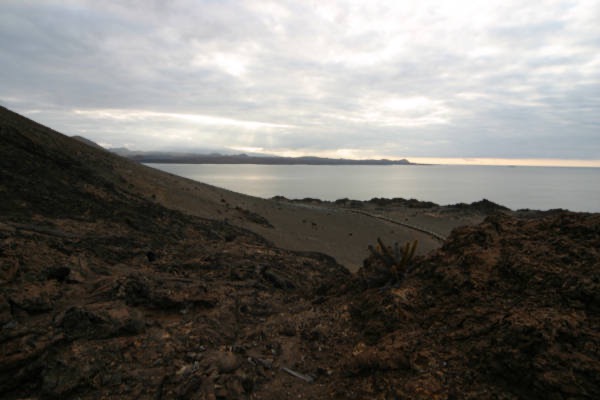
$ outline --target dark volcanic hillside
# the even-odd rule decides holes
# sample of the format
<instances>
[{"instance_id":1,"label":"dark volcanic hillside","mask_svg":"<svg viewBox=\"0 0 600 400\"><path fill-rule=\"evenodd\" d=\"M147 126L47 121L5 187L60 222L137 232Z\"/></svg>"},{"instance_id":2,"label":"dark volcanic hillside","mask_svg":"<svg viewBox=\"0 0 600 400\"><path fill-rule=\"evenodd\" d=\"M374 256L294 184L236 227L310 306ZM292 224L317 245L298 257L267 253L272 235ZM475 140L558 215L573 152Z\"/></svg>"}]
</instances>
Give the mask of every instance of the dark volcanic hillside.
<instances>
[{"instance_id":1,"label":"dark volcanic hillside","mask_svg":"<svg viewBox=\"0 0 600 400\"><path fill-rule=\"evenodd\" d=\"M360 272L353 276L327 256L278 249L261 237L220 220L203 219L165 208L132 186L126 171L136 169L133 163L64 136L0 108L0 398L263 399L593 399L600 398L600 215L557 211L516 216L499 213L487 218L480 226L456 229L439 251L412 261L400 280L393 280L380 258L370 257Z\"/></svg>"},{"instance_id":2,"label":"dark volcanic hillside","mask_svg":"<svg viewBox=\"0 0 600 400\"><path fill-rule=\"evenodd\" d=\"M267 317L281 313L308 308L316 293L346 279L349 273L326 256L286 252L275 248L256 235L224 223L192 217L159 206L129 191L125 180L111 172L116 157L84 145L2 109L0 133L0 190L2 194L0 228L1 295L0 304L1 344L0 391L5 399L36 395L65 398L132 397L188 397L202 389L210 399L217 385L220 397L238 398L260 390L262 382L270 379L263 364L282 352L281 343L271 337L293 327L277 326L268 331ZM287 365L302 364L296 348L286 349L286 357L293 357ZM281 388L270 389L274 397L286 397L274 394Z\"/></svg>"}]
</instances>

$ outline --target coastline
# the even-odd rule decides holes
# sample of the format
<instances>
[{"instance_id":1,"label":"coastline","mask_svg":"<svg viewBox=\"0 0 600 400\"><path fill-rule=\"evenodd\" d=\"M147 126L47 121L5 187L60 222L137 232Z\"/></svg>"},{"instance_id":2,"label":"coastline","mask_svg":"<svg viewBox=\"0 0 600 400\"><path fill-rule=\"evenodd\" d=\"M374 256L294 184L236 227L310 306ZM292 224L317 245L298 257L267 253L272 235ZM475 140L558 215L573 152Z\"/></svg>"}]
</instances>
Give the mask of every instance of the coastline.
<instances>
[{"instance_id":1,"label":"coastline","mask_svg":"<svg viewBox=\"0 0 600 400\"><path fill-rule=\"evenodd\" d=\"M247 165L147 164L155 168L216 186L262 198L269 198L281 195L291 199L314 198L330 201L347 198L365 201L377 196L387 198L404 197L434 202L441 205L476 202L486 198L514 210L525 209L547 210L560 208L580 212L600 212L600 187L596 184L599 170L592 168L569 168L478 166L452 166L432 165L425 168L418 166L291 166Z\"/></svg>"},{"instance_id":2,"label":"coastline","mask_svg":"<svg viewBox=\"0 0 600 400\"><path fill-rule=\"evenodd\" d=\"M219 218L228 223L254 232L282 248L297 251L319 252L330 256L351 271L357 271L369 253L368 246L376 243L377 238L390 243L418 240L417 254L424 255L442 246L439 237L446 237L456 227L480 223L489 214L486 210L467 207L438 206L428 202L408 203L392 202L384 207L381 202L351 202L344 204L338 202L290 200L279 197L272 199L259 198L219 188L138 164L139 168L129 178L132 186L141 192L153 194L153 200L164 206L205 218ZM360 210L383 218L357 213L351 205L364 204ZM434 236L411 228L405 225L416 226L435 234Z\"/></svg>"}]
</instances>

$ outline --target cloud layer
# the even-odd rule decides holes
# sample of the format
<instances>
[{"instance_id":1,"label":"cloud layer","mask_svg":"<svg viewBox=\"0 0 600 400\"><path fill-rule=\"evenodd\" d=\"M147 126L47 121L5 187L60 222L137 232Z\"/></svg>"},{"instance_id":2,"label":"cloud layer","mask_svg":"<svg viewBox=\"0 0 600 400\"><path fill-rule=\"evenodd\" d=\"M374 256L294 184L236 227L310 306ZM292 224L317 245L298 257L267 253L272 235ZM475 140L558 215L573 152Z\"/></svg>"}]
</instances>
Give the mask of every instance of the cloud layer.
<instances>
[{"instance_id":1,"label":"cloud layer","mask_svg":"<svg viewBox=\"0 0 600 400\"><path fill-rule=\"evenodd\" d=\"M173 1L5 0L0 3L0 88L0 103L68 134L79 134L103 144L141 149L174 148L250 148L284 154L313 154L361 157L476 157L600 159L600 3L596 1L429 1L249 1L179 0Z\"/></svg>"}]
</instances>

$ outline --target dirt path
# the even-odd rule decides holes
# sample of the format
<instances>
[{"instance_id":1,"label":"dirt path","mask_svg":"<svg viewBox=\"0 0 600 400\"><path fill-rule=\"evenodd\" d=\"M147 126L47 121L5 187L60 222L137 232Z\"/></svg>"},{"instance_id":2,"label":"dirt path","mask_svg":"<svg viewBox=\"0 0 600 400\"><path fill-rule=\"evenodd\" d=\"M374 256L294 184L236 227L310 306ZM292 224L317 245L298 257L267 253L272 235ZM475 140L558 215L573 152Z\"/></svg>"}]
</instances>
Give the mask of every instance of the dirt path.
<instances>
[{"instance_id":1,"label":"dirt path","mask_svg":"<svg viewBox=\"0 0 600 400\"><path fill-rule=\"evenodd\" d=\"M367 216L402 226L428 235L441 242L442 242L447 238L444 236L439 234L421 227L405 223L395 220L379 215L373 214L358 210L347 210L350 212Z\"/></svg>"}]
</instances>

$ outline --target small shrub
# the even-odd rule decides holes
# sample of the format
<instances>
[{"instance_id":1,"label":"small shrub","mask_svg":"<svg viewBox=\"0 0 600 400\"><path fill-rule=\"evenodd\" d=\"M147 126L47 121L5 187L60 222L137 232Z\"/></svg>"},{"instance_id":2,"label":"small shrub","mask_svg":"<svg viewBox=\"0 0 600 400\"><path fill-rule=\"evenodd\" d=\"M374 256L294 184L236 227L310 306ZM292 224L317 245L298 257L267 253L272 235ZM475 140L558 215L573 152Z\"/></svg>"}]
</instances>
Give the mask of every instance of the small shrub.
<instances>
[{"instance_id":1,"label":"small shrub","mask_svg":"<svg viewBox=\"0 0 600 400\"><path fill-rule=\"evenodd\" d=\"M406 242L402 247L396 243L392 246L386 246L380 238L377 238L377 247L369 246L369 250L375 259L380 261L383 264L390 276L391 280L396 281L401 280L413 259L417 248L418 241Z\"/></svg>"}]
</instances>

